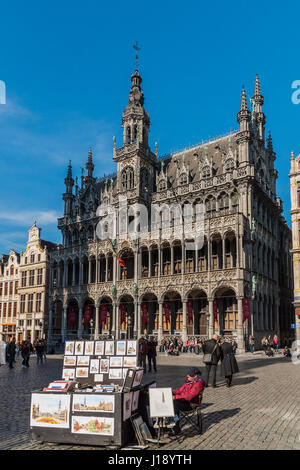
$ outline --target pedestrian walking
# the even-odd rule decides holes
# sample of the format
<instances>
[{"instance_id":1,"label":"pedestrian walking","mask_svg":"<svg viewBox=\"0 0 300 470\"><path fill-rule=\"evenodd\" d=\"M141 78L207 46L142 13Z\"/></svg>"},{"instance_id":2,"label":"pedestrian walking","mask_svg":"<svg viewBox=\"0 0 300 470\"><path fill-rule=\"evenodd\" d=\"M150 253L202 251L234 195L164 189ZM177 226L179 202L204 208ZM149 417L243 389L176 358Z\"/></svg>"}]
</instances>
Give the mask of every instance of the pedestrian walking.
<instances>
[{"instance_id":1,"label":"pedestrian walking","mask_svg":"<svg viewBox=\"0 0 300 470\"><path fill-rule=\"evenodd\" d=\"M4 341L0 340L0 367L6 363L6 343Z\"/></svg>"},{"instance_id":2,"label":"pedestrian walking","mask_svg":"<svg viewBox=\"0 0 300 470\"><path fill-rule=\"evenodd\" d=\"M44 346L42 342L43 341L38 341L36 344L35 348L37 360L37 364L41 363L42 365L43 361Z\"/></svg>"},{"instance_id":3,"label":"pedestrian walking","mask_svg":"<svg viewBox=\"0 0 300 470\"><path fill-rule=\"evenodd\" d=\"M148 350L147 342L146 341L144 337L140 338L138 346L138 363L139 367L143 367L144 371L145 374L146 372L146 358Z\"/></svg>"},{"instance_id":4,"label":"pedestrian walking","mask_svg":"<svg viewBox=\"0 0 300 470\"><path fill-rule=\"evenodd\" d=\"M221 353L220 348L217 342L218 340L218 335L214 334L211 340L206 341L203 345L203 361L205 365L205 375L204 379L206 383L206 387L210 386L209 385L209 380L210 372L212 372L212 387L215 388L216 386L216 379L217 367L220 357Z\"/></svg>"},{"instance_id":5,"label":"pedestrian walking","mask_svg":"<svg viewBox=\"0 0 300 470\"><path fill-rule=\"evenodd\" d=\"M13 364L15 360L15 353L16 349L15 338L13 338L8 344L6 349L8 361L9 368L11 369L13 368Z\"/></svg>"},{"instance_id":6,"label":"pedestrian walking","mask_svg":"<svg viewBox=\"0 0 300 470\"><path fill-rule=\"evenodd\" d=\"M31 344L28 342L30 341L23 341L21 347L21 355L23 359L22 364L22 368L27 368L29 367L29 363L31 348Z\"/></svg>"},{"instance_id":7,"label":"pedestrian walking","mask_svg":"<svg viewBox=\"0 0 300 470\"><path fill-rule=\"evenodd\" d=\"M232 381L232 375L239 372L238 365L234 354L232 345L229 340L222 339L220 349L221 355L220 353L221 363L221 374L225 377L226 381L226 386L230 388Z\"/></svg>"},{"instance_id":8,"label":"pedestrian walking","mask_svg":"<svg viewBox=\"0 0 300 470\"><path fill-rule=\"evenodd\" d=\"M149 340L147 345L148 349L147 353L148 359L148 372L151 372L152 370L152 363L153 365L154 372L157 372L156 361L157 352L156 350L157 346L157 342L156 342L154 337L152 335Z\"/></svg>"},{"instance_id":9,"label":"pedestrian walking","mask_svg":"<svg viewBox=\"0 0 300 470\"><path fill-rule=\"evenodd\" d=\"M275 333L273 341L274 342L275 352L278 353L279 353L279 340L277 335Z\"/></svg>"},{"instance_id":10,"label":"pedestrian walking","mask_svg":"<svg viewBox=\"0 0 300 470\"><path fill-rule=\"evenodd\" d=\"M250 335L249 340L249 345L250 351L253 355L254 353L254 349L255 339L253 335Z\"/></svg>"}]
</instances>

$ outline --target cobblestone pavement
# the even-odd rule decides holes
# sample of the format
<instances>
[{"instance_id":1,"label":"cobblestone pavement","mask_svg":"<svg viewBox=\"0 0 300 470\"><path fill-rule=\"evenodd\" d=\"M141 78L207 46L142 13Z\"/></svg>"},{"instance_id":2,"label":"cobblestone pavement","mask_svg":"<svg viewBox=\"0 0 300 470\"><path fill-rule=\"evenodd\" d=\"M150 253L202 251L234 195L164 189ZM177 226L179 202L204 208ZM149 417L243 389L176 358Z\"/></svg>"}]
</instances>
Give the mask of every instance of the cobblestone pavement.
<instances>
[{"instance_id":1,"label":"cobblestone pavement","mask_svg":"<svg viewBox=\"0 0 300 470\"><path fill-rule=\"evenodd\" d=\"M163 450L220 449L234 450L239 449L279 449L283 450L300 449L300 365L296 365L282 357L268 358L257 351L255 355L247 354L237 357L240 373L234 376L232 388L226 388L222 377L217 376L217 388L208 387L204 393L202 408L203 420L203 433L201 436L187 426L180 437L169 439L169 443L159 447ZM51 381L61 377L62 358L57 356L49 356L45 364L37 366L35 357L31 358L30 369L22 369L20 358L12 371L6 366L0 367L0 449L73 450L77 449L90 450L94 447L71 445L43 444L30 440L29 435L30 395L32 390L40 389ZM170 386L176 388L183 384L187 367L194 365L202 367L200 356L187 353L178 357L158 355L158 373L149 376L157 379L157 386Z\"/></svg>"}]
</instances>

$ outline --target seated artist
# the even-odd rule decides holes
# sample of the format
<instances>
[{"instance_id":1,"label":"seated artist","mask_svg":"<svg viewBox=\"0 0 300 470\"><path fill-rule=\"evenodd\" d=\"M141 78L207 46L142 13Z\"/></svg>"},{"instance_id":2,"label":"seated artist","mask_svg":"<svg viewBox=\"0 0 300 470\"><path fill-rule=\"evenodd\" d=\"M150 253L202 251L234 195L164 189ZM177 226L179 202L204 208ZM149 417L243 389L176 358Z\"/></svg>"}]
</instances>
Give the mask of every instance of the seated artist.
<instances>
[{"instance_id":1,"label":"seated artist","mask_svg":"<svg viewBox=\"0 0 300 470\"><path fill-rule=\"evenodd\" d=\"M205 387L205 381L200 377L201 371L195 367L191 367L187 372L187 378L183 386L176 390L171 391L173 395L175 418L176 424L174 428L174 432L176 433L180 432L180 430L178 418L179 410L184 411L188 411L194 408L199 406L201 402L201 394Z\"/></svg>"}]
</instances>

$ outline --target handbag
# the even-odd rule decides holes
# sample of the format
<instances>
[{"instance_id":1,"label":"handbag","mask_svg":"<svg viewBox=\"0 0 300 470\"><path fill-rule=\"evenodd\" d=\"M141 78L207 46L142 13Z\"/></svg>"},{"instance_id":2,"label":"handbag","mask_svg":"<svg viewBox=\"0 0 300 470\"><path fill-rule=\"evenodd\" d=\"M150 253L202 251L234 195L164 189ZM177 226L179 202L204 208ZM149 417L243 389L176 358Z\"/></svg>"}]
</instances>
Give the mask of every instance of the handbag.
<instances>
[{"instance_id":1,"label":"handbag","mask_svg":"<svg viewBox=\"0 0 300 470\"><path fill-rule=\"evenodd\" d=\"M218 345L219 344L216 344L212 352L213 353L205 353L203 359L204 364L208 364L212 362L212 358L213 354L215 351Z\"/></svg>"}]
</instances>

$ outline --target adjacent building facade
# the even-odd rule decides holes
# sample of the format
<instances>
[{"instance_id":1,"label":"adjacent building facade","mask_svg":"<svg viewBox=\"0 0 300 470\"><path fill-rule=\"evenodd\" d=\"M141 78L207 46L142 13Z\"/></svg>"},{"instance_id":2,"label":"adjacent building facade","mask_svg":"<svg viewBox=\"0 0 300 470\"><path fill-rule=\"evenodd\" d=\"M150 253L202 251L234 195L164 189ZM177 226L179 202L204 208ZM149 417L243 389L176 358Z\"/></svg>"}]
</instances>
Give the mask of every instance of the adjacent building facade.
<instances>
[{"instance_id":1,"label":"adjacent building facade","mask_svg":"<svg viewBox=\"0 0 300 470\"><path fill-rule=\"evenodd\" d=\"M20 258L20 254L11 249L9 255L2 255L0 262L0 339L5 342L10 340L16 336L17 319L19 311L18 308L18 302L19 298L18 296L19 278Z\"/></svg>"},{"instance_id":2,"label":"adjacent building facade","mask_svg":"<svg viewBox=\"0 0 300 470\"><path fill-rule=\"evenodd\" d=\"M291 154L291 167L289 176L290 178L291 204L292 230L292 248L291 252L293 257L294 283L294 305L296 314L292 321L295 325L296 339L300 342L300 153L296 158L293 151ZM298 350L300 350L300 344L298 344Z\"/></svg>"},{"instance_id":3,"label":"adjacent building facade","mask_svg":"<svg viewBox=\"0 0 300 470\"><path fill-rule=\"evenodd\" d=\"M49 295L49 257L50 251L57 245L41 239L40 234L41 229L36 226L36 221L33 225L28 231L29 235L26 249L23 254L21 251L19 271L19 295L18 299L19 303L18 312L16 337L18 341L27 340L34 341L41 338L47 338L48 334L48 317Z\"/></svg>"},{"instance_id":4,"label":"adjacent building facade","mask_svg":"<svg viewBox=\"0 0 300 470\"><path fill-rule=\"evenodd\" d=\"M114 138L113 158L117 165L117 172L106 178L95 178L93 157L90 149L80 184L73 180L71 162L65 179L64 216L57 221L62 234L62 245L51 251L49 334L54 341L62 341L66 338L95 337L110 335L117 337L139 337L145 333L156 335L160 340L164 335L179 334L184 339L193 336L209 337L215 332L237 338L240 352L246 348L250 333L254 335L258 345L264 335L275 334L284 335L292 310L293 285L291 255L291 233L282 215L283 205L276 192L277 171L274 166L275 158L271 136L265 137L265 116L262 109L263 101L258 77L256 77L250 112L244 89L237 118L239 127L237 131L161 157L150 149L148 141L150 118L144 107L144 96L141 87L142 78L137 70L132 74L128 105L122 115L123 141L119 149ZM141 214L145 210L147 223L141 228ZM197 219L201 207L205 209L204 219ZM159 206L154 215L153 204Z\"/></svg>"}]
</instances>

